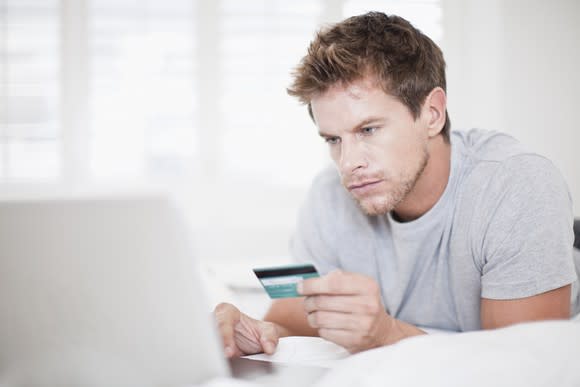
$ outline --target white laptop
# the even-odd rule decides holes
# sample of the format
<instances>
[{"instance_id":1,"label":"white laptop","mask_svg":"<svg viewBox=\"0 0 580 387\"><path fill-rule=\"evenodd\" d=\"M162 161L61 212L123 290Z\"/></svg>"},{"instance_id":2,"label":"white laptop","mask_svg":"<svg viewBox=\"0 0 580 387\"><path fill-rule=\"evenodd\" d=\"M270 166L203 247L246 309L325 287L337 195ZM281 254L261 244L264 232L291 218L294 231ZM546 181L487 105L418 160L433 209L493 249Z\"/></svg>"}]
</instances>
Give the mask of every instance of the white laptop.
<instances>
[{"instance_id":1,"label":"white laptop","mask_svg":"<svg viewBox=\"0 0 580 387\"><path fill-rule=\"evenodd\" d=\"M77 196L65 198L50 197L19 199L0 199L0 386L41 385L59 386L72 385L95 386L180 386L202 382L211 378L230 375L209 310L206 304L185 228L178 212L163 195L146 195L138 197Z\"/></svg>"},{"instance_id":2,"label":"white laptop","mask_svg":"<svg viewBox=\"0 0 580 387\"><path fill-rule=\"evenodd\" d=\"M182 386L203 383L216 377L231 376L261 384L281 386L312 383L324 373L324 368L283 366L247 359L237 359L229 364L223 358L221 344L200 282L200 278L183 219L167 198L160 194L118 195L52 195L0 198L0 386Z\"/></svg>"}]
</instances>

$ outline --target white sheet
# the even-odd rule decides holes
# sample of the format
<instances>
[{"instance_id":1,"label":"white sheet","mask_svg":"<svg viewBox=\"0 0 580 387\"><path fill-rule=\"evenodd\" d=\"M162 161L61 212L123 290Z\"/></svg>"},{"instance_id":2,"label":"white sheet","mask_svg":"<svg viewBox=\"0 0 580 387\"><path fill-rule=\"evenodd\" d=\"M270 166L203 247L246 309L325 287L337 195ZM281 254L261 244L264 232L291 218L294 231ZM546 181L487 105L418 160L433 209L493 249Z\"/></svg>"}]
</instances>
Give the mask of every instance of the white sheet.
<instances>
[{"instance_id":1,"label":"white sheet","mask_svg":"<svg viewBox=\"0 0 580 387\"><path fill-rule=\"evenodd\" d=\"M347 350L333 343L318 337L307 337L295 336L282 338L279 341L276 351L273 355L260 354L245 356L250 359L289 364L297 364L311 366L316 366L326 368L330 368L336 365L338 361L350 356Z\"/></svg>"},{"instance_id":2,"label":"white sheet","mask_svg":"<svg viewBox=\"0 0 580 387\"><path fill-rule=\"evenodd\" d=\"M472 387L521 386L529 387L540 386L580 386L580 323L569 321L552 321L521 324L503 329L444 335L426 335L408 339L394 345L364 352L339 361L316 386L320 387L413 386L468 386Z\"/></svg>"}]
</instances>

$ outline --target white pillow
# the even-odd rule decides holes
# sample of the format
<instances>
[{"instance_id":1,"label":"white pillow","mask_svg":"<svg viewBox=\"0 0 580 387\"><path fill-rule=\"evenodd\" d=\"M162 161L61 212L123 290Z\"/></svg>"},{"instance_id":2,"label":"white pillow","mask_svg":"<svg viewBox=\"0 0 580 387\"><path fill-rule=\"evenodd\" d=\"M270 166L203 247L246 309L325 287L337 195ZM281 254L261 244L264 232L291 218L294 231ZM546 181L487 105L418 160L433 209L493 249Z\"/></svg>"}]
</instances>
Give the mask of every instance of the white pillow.
<instances>
[{"instance_id":1,"label":"white pillow","mask_svg":"<svg viewBox=\"0 0 580 387\"><path fill-rule=\"evenodd\" d=\"M549 321L521 324L502 329L445 335L425 335L406 339L394 345L367 351L342 360L315 385L319 387L332 387L351 386L355 387L378 386L486 386L513 386L580 386L580 323L569 321Z\"/></svg>"}]
</instances>

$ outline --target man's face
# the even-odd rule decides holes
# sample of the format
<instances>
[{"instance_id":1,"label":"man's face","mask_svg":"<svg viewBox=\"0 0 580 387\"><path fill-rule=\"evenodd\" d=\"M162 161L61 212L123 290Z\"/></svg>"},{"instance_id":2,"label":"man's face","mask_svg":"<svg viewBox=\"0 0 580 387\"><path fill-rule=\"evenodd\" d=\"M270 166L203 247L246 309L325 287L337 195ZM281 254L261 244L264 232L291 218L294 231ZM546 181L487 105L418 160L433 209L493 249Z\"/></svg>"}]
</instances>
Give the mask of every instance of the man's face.
<instances>
[{"instance_id":1,"label":"man's face","mask_svg":"<svg viewBox=\"0 0 580 387\"><path fill-rule=\"evenodd\" d=\"M336 85L311 100L312 112L320 134L328 144L331 156L339 171L343 185L358 202L364 211L370 215L384 214L395 209L398 205L412 189L426 166L429 156L427 147L428 141L427 131L420 118L415 120L407 107L396 98L387 94L379 87L374 86L367 80L362 80L346 86Z\"/></svg>"}]
</instances>

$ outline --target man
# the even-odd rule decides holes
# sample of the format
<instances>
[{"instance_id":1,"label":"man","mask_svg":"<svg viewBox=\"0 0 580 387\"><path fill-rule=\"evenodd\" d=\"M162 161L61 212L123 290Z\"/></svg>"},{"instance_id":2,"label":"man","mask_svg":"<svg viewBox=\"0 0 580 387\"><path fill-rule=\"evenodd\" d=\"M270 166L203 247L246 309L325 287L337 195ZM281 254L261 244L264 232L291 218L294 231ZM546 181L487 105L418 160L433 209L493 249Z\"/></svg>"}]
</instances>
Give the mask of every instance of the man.
<instances>
[{"instance_id":1,"label":"man","mask_svg":"<svg viewBox=\"0 0 580 387\"><path fill-rule=\"evenodd\" d=\"M230 304L219 304L215 312L227 356L264 352L273 354L279 338L290 335L316 335L334 342L354 352L394 343L404 338L425 333L421 327L461 331L496 328L519 322L546 319L570 318L571 284L577 279L572 256L572 204L565 182L551 162L525 150L510 136L477 130L450 133L450 122L446 108L445 63L440 49L428 38L402 18L373 12L347 19L318 34L297 69L289 93L305 103L321 137L326 141L337 170L325 170L315 181L301 213L291 248L295 259L313 261L324 276L302 282L298 290L306 298L275 300L263 321L252 319Z\"/></svg>"}]
</instances>

